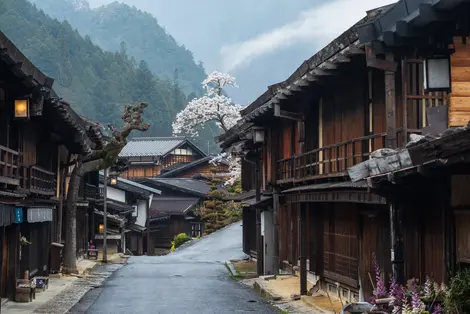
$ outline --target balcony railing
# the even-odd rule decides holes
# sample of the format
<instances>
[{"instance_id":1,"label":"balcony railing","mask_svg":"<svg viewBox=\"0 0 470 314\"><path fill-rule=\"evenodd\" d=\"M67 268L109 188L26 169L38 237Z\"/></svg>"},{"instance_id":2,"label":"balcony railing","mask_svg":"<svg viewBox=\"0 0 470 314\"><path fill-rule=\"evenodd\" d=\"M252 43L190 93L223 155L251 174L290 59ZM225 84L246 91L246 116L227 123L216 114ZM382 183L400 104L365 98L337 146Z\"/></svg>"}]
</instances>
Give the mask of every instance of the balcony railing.
<instances>
[{"instance_id":1,"label":"balcony railing","mask_svg":"<svg viewBox=\"0 0 470 314\"><path fill-rule=\"evenodd\" d=\"M98 186L87 183L85 183L84 188L84 194L85 198L90 199L99 199L100 197L100 189Z\"/></svg>"},{"instance_id":2,"label":"balcony railing","mask_svg":"<svg viewBox=\"0 0 470 314\"><path fill-rule=\"evenodd\" d=\"M32 193L41 195L52 196L56 194L56 177L55 173L49 171L38 166L34 165L35 166L25 166L27 174L27 184L26 188Z\"/></svg>"},{"instance_id":3,"label":"balcony railing","mask_svg":"<svg viewBox=\"0 0 470 314\"><path fill-rule=\"evenodd\" d=\"M301 181L334 176L340 176L347 175L347 169L352 166L368 159L371 152L377 149L385 147L386 143L386 134L374 134L323 147L298 155L278 161L278 183Z\"/></svg>"},{"instance_id":4,"label":"balcony railing","mask_svg":"<svg viewBox=\"0 0 470 314\"><path fill-rule=\"evenodd\" d=\"M19 156L20 156L19 152L13 150L0 145L0 182L13 185L20 185L19 174Z\"/></svg>"}]
</instances>

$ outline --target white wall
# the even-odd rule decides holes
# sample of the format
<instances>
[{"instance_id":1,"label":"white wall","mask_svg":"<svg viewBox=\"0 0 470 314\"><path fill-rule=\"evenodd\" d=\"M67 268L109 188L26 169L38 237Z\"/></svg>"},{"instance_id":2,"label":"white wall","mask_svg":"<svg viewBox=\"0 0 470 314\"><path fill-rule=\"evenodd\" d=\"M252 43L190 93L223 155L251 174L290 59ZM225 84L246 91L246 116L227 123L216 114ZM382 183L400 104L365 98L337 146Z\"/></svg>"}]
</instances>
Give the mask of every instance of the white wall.
<instances>
[{"instance_id":1,"label":"white wall","mask_svg":"<svg viewBox=\"0 0 470 314\"><path fill-rule=\"evenodd\" d=\"M147 201L145 200L138 200L138 215L135 224L140 226L145 227L146 222L147 218Z\"/></svg>"},{"instance_id":2,"label":"white wall","mask_svg":"<svg viewBox=\"0 0 470 314\"><path fill-rule=\"evenodd\" d=\"M125 193L126 192L109 186L107 186L107 198L124 203L126 203ZM103 185L100 185L100 187L103 187Z\"/></svg>"}]
</instances>

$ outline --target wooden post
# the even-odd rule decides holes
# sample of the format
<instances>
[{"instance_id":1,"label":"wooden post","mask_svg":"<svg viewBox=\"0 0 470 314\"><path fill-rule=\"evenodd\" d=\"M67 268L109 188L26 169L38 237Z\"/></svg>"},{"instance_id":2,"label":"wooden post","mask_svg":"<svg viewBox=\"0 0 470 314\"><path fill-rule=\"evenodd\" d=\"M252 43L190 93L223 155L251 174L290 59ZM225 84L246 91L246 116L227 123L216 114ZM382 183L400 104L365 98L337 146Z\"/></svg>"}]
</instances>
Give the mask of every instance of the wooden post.
<instances>
[{"instance_id":1,"label":"wooden post","mask_svg":"<svg viewBox=\"0 0 470 314\"><path fill-rule=\"evenodd\" d=\"M274 249L273 256L274 274L277 275L279 274L280 265L279 248L279 216L280 204L279 193L276 191L274 191L273 196L273 241Z\"/></svg>"},{"instance_id":2,"label":"wooden post","mask_svg":"<svg viewBox=\"0 0 470 314\"><path fill-rule=\"evenodd\" d=\"M263 247L261 229L261 210L257 204L256 211L256 238L257 260L257 272L258 276L262 276L264 273L263 268L264 270L263 263ZM261 184L260 179L261 181L260 172L260 154L258 153L256 154L255 173L256 173L255 178L255 195L256 203L259 203L261 199Z\"/></svg>"},{"instance_id":3,"label":"wooden post","mask_svg":"<svg viewBox=\"0 0 470 314\"><path fill-rule=\"evenodd\" d=\"M300 205L300 213L299 218L300 226L299 230L300 246L300 293L302 295L307 295L307 264L306 260L307 250L307 241L306 218L306 204L302 203Z\"/></svg>"},{"instance_id":4,"label":"wooden post","mask_svg":"<svg viewBox=\"0 0 470 314\"><path fill-rule=\"evenodd\" d=\"M386 115L387 135L387 148L396 148L397 144L396 123L396 102L395 79L395 72L389 70L385 70L385 98L387 117ZM394 58L393 53L387 53L386 60L393 62Z\"/></svg>"},{"instance_id":5,"label":"wooden post","mask_svg":"<svg viewBox=\"0 0 470 314\"><path fill-rule=\"evenodd\" d=\"M392 201L388 203L389 209L390 221L391 243L391 251L392 273L393 278L395 279L397 283L404 284L404 270L403 247L402 214L402 206L397 206L397 204Z\"/></svg>"},{"instance_id":6,"label":"wooden post","mask_svg":"<svg viewBox=\"0 0 470 314\"><path fill-rule=\"evenodd\" d=\"M406 57L403 57L401 63L401 69L402 91L402 100L403 114L402 129L403 135L402 133L403 140L402 147L403 147L407 144L408 140L408 104L408 63Z\"/></svg>"}]
</instances>

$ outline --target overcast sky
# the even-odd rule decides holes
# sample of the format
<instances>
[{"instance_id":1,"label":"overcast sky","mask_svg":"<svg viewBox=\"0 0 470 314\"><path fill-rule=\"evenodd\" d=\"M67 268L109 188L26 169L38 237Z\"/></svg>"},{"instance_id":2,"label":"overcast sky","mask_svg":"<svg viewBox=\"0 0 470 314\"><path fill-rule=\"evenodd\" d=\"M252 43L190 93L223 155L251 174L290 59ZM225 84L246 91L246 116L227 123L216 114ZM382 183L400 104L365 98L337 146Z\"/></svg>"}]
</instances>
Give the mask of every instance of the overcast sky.
<instances>
[{"instance_id":1,"label":"overcast sky","mask_svg":"<svg viewBox=\"0 0 470 314\"><path fill-rule=\"evenodd\" d=\"M286 79L300 64L364 16L367 10L394 2L393 0L238 0L170 0L123 0L123 2L153 14L162 26L179 42L194 52L196 61L202 61L209 72L215 69L228 72L237 77L240 90L231 92L235 100L244 104L251 102L270 85ZM93 7L114 2L110 0L88 0Z\"/></svg>"}]
</instances>

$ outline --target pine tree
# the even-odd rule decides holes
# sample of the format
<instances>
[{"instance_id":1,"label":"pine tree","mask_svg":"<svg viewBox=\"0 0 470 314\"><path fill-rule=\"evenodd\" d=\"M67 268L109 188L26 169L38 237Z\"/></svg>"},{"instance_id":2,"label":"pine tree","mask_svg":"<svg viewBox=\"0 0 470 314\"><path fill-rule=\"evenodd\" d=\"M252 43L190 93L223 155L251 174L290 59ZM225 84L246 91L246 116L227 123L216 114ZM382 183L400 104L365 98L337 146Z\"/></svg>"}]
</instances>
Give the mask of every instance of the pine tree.
<instances>
[{"instance_id":1,"label":"pine tree","mask_svg":"<svg viewBox=\"0 0 470 314\"><path fill-rule=\"evenodd\" d=\"M210 186L210 191L208 194L209 200L204 203L205 208L205 212L203 216L204 224L204 232L206 235L216 231L222 228L228 224L228 218L225 211L224 204L224 192L217 189L217 185L220 184L221 180L215 176L217 168L213 167L215 168L211 168L212 175L211 179L208 183Z\"/></svg>"}]
</instances>

